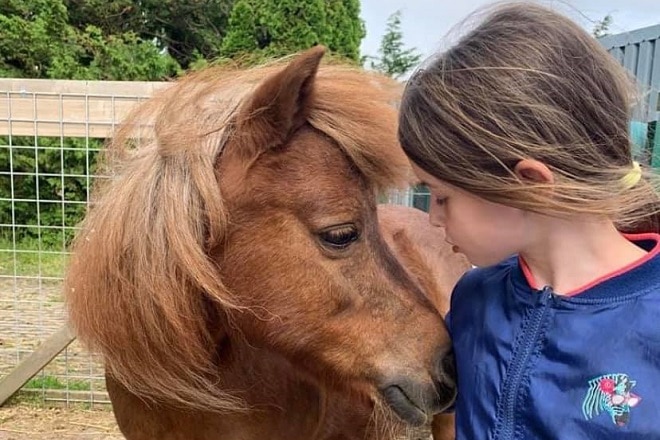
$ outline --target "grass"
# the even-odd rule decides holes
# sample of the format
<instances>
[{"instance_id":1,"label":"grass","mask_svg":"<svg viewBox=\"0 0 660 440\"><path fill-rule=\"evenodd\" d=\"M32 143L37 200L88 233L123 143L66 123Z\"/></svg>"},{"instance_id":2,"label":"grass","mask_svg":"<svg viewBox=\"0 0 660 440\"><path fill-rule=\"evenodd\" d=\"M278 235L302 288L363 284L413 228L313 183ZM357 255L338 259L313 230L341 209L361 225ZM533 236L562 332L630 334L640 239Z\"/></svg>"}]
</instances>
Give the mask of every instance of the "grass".
<instances>
[{"instance_id":1,"label":"grass","mask_svg":"<svg viewBox=\"0 0 660 440\"><path fill-rule=\"evenodd\" d=\"M80 391L87 391L91 390L91 384L89 381L81 380L74 380L62 381L57 377L49 375L46 375L34 378L27 382L27 383L23 388L24 390L37 389L61 390Z\"/></svg>"},{"instance_id":2,"label":"grass","mask_svg":"<svg viewBox=\"0 0 660 440\"><path fill-rule=\"evenodd\" d=\"M8 406L26 405L34 407L43 407L48 405L41 392L45 390L47 392L50 390L87 391L91 391L91 382L84 380L72 380L64 381L57 377L49 375L44 375L34 378L27 382L7 403ZM90 405L86 403L79 403L78 406L82 409L88 408Z\"/></svg>"},{"instance_id":3,"label":"grass","mask_svg":"<svg viewBox=\"0 0 660 440\"><path fill-rule=\"evenodd\" d=\"M34 407L40 407L44 405L44 401L42 397L37 393L33 391L24 391L20 390L9 399L7 401L3 407L15 406L24 405Z\"/></svg>"},{"instance_id":4,"label":"grass","mask_svg":"<svg viewBox=\"0 0 660 440\"><path fill-rule=\"evenodd\" d=\"M18 407L24 407L38 409L65 407L75 410L83 410L100 409L111 410L110 407L101 403L97 403L93 405L89 402L67 402L63 400L49 400L47 397L45 400L40 390L33 390L24 388L12 396L3 406L3 408ZM0 417L0 427L2 424L2 420Z\"/></svg>"},{"instance_id":5,"label":"grass","mask_svg":"<svg viewBox=\"0 0 660 440\"><path fill-rule=\"evenodd\" d=\"M63 277L66 260L66 255L62 252L57 250L45 249L42 245L40 248L38 240L34 239L25 239L16 242L15 247L12 240L0 236L0 276L20 276Z\"/></svg>"}]
</instances>

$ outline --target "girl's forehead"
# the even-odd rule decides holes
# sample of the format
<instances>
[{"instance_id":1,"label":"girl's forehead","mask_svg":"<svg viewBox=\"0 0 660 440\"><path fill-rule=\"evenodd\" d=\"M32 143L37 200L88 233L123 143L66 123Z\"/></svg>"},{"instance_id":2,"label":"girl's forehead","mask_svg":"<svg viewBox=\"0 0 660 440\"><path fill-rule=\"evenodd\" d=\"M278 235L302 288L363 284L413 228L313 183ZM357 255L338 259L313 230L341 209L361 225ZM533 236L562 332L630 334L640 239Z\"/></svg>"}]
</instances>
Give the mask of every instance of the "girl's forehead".
<instances>
[{"instance_id":1,"label":"girl's forehead","mask_svg":"<svg viewBox=\"0 0 660 440\"><path fill-rule=\"evenodd\" d=\"M441 181L430 174L413 162L411 162L412 169L420 181L420 183L428 185L439 182Z\"/></svg>"},{"instance_id":2,"label":"girl's forehead","mask_svg":"<svg viewBox=\"0 0 660 440\"><path fill-rule=\"evenodd\" d=\"M451 191L453 187L449 184L439 179L425 171L414 163L412 163L413 170L418 178L420 184L427 186L429 189L437 191Z\"/></svg>"},{"instance_id":3,"label":"girl's forehead","mask_svg":"<svg viewBox=\"0 0 660 440\"><path fill-rule=\"evenodd\" d=\"M454 194L463 193L459 189L452 185L436 179L433 184L427 184L427 187L432 191L437 193L448 194Z\"/></svg>"}]
</instances>

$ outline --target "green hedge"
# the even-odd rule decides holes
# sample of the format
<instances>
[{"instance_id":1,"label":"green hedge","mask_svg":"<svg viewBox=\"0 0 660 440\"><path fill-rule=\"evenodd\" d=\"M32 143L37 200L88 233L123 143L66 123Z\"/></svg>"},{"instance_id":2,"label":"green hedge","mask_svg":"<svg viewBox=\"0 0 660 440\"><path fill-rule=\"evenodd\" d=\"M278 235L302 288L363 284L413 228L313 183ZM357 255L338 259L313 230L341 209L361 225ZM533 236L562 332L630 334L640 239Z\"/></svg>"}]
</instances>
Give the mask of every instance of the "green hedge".
<instances>
[{"instance_id":1,"label":"green hedge","mask_svg":"<svg viewBox=\"0 0 660 440\"><path fill-rule=\"evenodd\" d=\"M20 241L26 239L39 239L44 248L62 249L63 245L69 242L73 234L72 227L79 223L85 212L89 185L98 153L104 141L95 139L14 137L10 141L9 137L0 137L0 186L0 223L4 225L0 231L0 238Z\"/></svg>"}]
</instances>

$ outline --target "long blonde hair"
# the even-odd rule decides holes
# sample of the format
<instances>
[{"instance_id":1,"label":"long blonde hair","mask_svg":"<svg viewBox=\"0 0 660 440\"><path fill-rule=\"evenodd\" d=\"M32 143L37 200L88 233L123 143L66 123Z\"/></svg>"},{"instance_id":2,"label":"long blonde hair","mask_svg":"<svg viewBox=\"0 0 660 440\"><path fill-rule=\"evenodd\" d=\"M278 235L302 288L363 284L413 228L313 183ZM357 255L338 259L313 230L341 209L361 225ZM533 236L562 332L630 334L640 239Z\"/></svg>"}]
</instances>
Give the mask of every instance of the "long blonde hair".
<instances>
[{"instance_id":1,"label":"long blonde hair","mask_svg":"<svg viewBox=\"0 0 660 440\"><path fill-rule=\"evenodd\" d=\"M531 211L562 216L577 214L602 215L612 219L624 230L660 230L657 177L648 172L632 186L625 178L634 168L628 129L634 89L626 73L593 37L563 15L541 6L528 3L509 3L496 6L481 23L448 50L439 54L411 77L404 91L399 122L399 138L408 157L431 175L491 201ZM532 185L519 179L513 171L518 161L527 158L536 159L547 165L556 177L550 192L547 185Z\"/></svg>"}]
</instances>

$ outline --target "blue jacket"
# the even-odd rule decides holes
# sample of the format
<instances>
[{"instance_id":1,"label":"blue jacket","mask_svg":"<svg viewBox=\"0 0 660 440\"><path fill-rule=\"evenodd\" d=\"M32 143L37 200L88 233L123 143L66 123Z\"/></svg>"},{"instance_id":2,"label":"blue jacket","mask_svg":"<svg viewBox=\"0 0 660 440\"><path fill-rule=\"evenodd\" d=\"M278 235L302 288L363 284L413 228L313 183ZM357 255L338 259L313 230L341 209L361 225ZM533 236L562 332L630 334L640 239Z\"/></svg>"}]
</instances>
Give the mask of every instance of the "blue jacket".
<instances>
[{"instance_id":1,"label":"blue jacket","mask_svg":"<svg viewBox=\"0 0 660 440\"><path fill-rule=\"evenodd\" d=\"M457 363L459 396L455 405L457 440L570 439L624 440L660 439L660 245L656 234L646 234L633 237L636 243L650 251L646 258L593 284L575 296L558 296L549 287L538 290L531 287L520 259L514 257L496 266L471 270L459 281L453 293L448 324L452 336Z\"/></svg>"}]
</instances>

